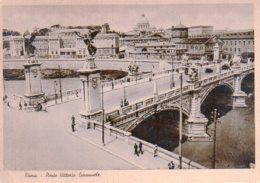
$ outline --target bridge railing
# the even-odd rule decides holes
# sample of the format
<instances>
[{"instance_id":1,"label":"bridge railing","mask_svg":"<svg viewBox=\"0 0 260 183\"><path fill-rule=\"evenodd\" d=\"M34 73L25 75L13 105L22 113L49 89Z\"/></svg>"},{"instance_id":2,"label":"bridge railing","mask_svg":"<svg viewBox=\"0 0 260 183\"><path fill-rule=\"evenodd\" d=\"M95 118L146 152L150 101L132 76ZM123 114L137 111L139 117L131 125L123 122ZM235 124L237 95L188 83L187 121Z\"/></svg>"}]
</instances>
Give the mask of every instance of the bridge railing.
<instances>
[{"instance_id":1,"label":"bridge railing","mask_svg":"<svg viewBox=\"0 0 260 183\"><path fill-rule=\"evenodd\" d=\"M64 99L68 100L70 98L68 97L75 96L75 98L79 98L81 92L81 88L77 89L64 91L62 93L63 100ZM57 94L49 94L45 96L47 101L58 99L62 98L61 97L60 92L55 93Z\"/></svg>"}]
</instances>

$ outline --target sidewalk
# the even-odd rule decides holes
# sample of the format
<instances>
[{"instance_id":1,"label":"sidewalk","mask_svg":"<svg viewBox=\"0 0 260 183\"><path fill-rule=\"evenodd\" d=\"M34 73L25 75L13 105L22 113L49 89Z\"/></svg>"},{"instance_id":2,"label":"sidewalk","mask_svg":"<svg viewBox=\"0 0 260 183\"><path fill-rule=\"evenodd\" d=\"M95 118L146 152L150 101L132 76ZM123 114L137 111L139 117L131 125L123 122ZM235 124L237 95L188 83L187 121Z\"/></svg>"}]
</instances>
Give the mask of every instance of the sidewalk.
<instances>
[{"instance_id":1,"label":"sidewalk","mask_svg":"<svg viewBox=\"0 0 260 183\"><path fill-rule=\"evenodd\" d=\"M144 150L144 153L139 155L140 156L134 155L134 147L120 139L119 139L114 136L110 136L106 134L105 135L105 145L102 144L102 135L101 131L97 130L89 129L87 130L80 127L77 127L75 132L71 132L71 128L67 128L67 132L74 136L83 140L87 141L93 145L94 145L126 161L141 169L168 169L168 165L169 161L165 160L158 156L159 157L154 157L151 153ZM177 166L177 162L173 162L176 164Z\"/></svg>"}]
</instances>

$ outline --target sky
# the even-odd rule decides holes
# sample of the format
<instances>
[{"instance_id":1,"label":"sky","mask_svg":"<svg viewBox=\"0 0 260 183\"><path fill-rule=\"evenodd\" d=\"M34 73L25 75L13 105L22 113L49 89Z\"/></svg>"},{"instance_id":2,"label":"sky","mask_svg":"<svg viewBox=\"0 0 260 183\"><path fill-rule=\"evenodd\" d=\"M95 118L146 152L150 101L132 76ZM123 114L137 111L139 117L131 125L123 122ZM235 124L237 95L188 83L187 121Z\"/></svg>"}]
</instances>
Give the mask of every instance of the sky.
<instances>
[{"instance_id":1,"label":"sky","mask_svg":"<svg viewBox=\"0 0 260 183\"><path fill-rule=\"evenodd\" d=\"M137 23L143 13L149 21L151 25L157 28L170 28L170 27L178 24L180 20L182 24L187 26L202 25L210 25L214 26L214 29L223 29L227 27L231 29L253 29L254 25L253 14L254 16L254 9L252 4L214 4L182 5L171 4L167 5L79 5L71 6L61 5L49 6L45 5L25 6L3 6L2 12L3 28L5 28L18 31L22 33L26 30L32 31L34 27L48 27L55 24L67 26L101 25L104 23L109 23L111 30L121 31L124 32L132 30Z\"/></svg>"}]
</instances>

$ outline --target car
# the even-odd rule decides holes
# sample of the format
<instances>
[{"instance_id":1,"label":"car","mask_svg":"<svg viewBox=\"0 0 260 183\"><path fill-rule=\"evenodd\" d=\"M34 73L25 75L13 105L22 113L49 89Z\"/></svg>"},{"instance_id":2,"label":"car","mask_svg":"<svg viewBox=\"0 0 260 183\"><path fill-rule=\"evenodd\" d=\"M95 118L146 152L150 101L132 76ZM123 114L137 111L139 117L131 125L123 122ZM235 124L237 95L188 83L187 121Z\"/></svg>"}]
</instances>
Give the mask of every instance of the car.
<instances>
[{"instance_id":1,"label":"car","mask_svg":"<svg viewBox=\"0 0 260 183\"><path fill-rule=\"evenodd\" d=\"M210 68L206 68L205 73L212 73L213 71L214 70Z\"/></svg>"}]
</instances>

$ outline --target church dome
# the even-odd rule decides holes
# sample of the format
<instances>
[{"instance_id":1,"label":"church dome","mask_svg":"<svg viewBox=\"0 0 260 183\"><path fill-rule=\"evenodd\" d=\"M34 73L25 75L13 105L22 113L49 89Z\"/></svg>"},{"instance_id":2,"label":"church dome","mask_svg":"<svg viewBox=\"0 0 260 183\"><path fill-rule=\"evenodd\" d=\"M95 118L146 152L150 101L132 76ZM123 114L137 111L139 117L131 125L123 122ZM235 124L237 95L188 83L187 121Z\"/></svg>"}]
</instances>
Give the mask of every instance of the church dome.
<instances>
[{"instance_id":1,"label":"church dome","mask_svg":"<svg viewBox=\"0 0 260 183\"><path fill-rule=\"evenodd\" d=\"M140 19L139 18L138 24L149 24L149 22L147 18L146 18L144 14L143 13Z\"/></svg>"},{"instance_id":2,"label":"church dome","mask_svg":"<svg viewBox=\"0 0 260 183\"><path fill-rule=\"evenodd\" d=\"M180 21L179 24L174 27L176 29L181 29L188 28L182 24L181 23Z\"/></svg>"}]
</instances>

